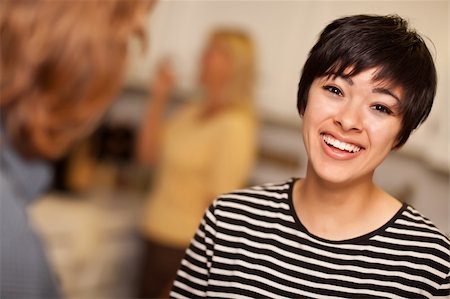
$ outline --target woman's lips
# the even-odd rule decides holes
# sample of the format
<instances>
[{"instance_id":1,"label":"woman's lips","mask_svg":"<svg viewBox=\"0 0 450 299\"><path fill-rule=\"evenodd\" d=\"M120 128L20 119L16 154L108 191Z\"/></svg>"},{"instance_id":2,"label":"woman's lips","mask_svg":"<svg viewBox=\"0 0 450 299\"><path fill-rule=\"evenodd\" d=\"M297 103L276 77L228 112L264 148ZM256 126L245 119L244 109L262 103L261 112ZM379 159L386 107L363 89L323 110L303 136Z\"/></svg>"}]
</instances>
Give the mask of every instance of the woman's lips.
<instances>
[{"instance_id":1,"label":"woman's lips","mask_svg":"<svg viewBox=\"0 0 450 299\"><path fill-rule=\"evenodd\" d=\"M324 150L329 156L335 159L342 160L346 160L354 158L360 154L364 149L363 147L354 143L342 141L337 139L332 135L325 133L321 133L322 141L321 143Z\"/></svg>"},{"instance_id":2,"label":"woman's lips","mask_svg":"<svg viewBox=\"0 0 450 299\"><path fill-rule=\"evenodd\" d=\"M347 151L353 153L359 152L362 148L359 146L355 144L342 141L339 140L328 134L322 134L322 137L325 143L329 145L339 149L343 151Z\"/></svg>"}]
</instances>

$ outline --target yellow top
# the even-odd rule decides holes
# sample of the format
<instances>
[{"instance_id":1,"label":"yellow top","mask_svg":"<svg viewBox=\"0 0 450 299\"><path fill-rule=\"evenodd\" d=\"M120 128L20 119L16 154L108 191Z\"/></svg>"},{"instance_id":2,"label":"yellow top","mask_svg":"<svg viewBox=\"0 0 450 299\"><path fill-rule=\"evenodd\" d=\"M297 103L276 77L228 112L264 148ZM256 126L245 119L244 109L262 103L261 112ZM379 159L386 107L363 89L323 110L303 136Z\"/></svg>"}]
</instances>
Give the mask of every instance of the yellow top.
<instances>
[{"instance_id":1,"label":"yellow top","mask_svg":"<svg viewBox=\"0 0 450 299\"><path fill-rule=\"evenodd\" d=\"M229 109L207 119L202 119L200 115L202 107L201 103L193 103L188 105L172 118L164 133L159 173L144 212L143 230L145 235L152 240L169 246L180 247L186 247L195 233L206 209L217 195L241 187L246 184L256 155L256 129L255 120L249 113L235 109Z\"/></svg>"}]
</instances>

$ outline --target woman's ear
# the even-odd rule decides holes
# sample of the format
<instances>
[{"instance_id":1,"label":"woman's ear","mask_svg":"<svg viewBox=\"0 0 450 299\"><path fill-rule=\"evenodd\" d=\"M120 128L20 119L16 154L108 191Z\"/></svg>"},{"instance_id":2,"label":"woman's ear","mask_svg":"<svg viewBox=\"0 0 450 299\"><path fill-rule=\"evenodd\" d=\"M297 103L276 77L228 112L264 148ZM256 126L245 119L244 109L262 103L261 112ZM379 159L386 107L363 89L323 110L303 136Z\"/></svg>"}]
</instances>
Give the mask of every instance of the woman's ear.
<instances>
[{"instance_id":1,"label":"woman's ear","mask_svg":"<svg viewBox=\"0 0 450 299\"><path fill-rule=\"evenodd\" d=\"M392 146L391 151L396 151L400 149L403 145L399 146L398 143L398 141Z\"/></svg>"}]
</instances>

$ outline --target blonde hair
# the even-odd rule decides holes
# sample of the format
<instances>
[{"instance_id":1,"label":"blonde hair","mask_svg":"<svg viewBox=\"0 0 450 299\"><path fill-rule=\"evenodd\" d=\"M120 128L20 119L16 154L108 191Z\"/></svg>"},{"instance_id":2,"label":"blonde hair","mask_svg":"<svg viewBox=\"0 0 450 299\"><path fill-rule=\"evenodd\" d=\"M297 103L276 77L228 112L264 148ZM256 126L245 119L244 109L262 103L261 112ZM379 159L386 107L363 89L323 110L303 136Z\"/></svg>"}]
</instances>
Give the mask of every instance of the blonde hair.
<instances>
[{"instance_id":1,"label":"blonde hair","mask_svg":"<svg viewBox=\"0 0 450 299\"><path fill-rule=\"evenodd\" d=\"M210 35L209 44L216 42L220 43L224 47L227 54L231 56L234 68L232 78L228 86L229 100L230 105L238 107L244 107L253 110L253 104L255 77L255 49L253 41L248 34L238 29L226 28L221 28L216 30Z\"/></svg>"},{"instance_id":2,"label":"blonde hair","mask_svg":"<svg viewBox=\"0 0 450 299\"><path fill-rule=\"evenodd\" d=\"M29 157L55 158L63 154L73 142L87 132L100 117L111 102L121 86L126 64L127 45L130 37L136 35L145 43L143 24L147 14L154 1L132 0L62 0L58 1L34 0L2 0L0 6L0 26L1 48L0 75L0 105L3 128L17 150L23 155Z\"/></svg>"}]
</instances>

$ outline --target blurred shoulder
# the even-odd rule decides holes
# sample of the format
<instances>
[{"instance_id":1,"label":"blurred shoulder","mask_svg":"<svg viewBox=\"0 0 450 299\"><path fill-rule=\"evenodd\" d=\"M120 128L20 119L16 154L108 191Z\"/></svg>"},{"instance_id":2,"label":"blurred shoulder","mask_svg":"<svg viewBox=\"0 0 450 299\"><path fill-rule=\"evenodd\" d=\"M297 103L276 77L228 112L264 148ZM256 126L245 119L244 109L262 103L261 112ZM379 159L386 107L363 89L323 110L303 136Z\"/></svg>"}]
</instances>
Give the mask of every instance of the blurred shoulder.
<instances>
[{"instance_id":1,"label":"blurred shoulder","mask_svg":"<svg viewBox=\"0 0 450 299\"><path fill-rule=\"evenodd\" d=\"M238 129L241 130L255 130L257 126L257 119L253 113L244 109L235 109L227 109L222 112L216 117L216 121L221 124L221 126L227 129L234 130Z\"/></svg>"}]
</instances>

